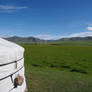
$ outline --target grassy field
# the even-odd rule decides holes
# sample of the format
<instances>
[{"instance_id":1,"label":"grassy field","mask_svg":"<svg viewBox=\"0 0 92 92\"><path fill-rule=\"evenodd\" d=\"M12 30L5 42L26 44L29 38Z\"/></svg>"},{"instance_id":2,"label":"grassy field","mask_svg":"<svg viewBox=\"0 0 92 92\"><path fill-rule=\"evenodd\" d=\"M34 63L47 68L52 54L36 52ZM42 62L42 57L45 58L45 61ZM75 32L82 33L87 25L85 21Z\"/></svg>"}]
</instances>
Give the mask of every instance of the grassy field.
<instances>
[{"instance_id":1,"label":"grassy field","mask_svg":"<svg viewBox=\"0 0 92 92\"><path fill-rule=\"evenodd\" d=\"M40 45L22 44L22 45L25 49L25 64L26 72L27 84L29 91L27 92L92 92L92 49L91 45L73 45L69 43L69 46L68 44L54 45Z\"/></svg>"}]
</instances>

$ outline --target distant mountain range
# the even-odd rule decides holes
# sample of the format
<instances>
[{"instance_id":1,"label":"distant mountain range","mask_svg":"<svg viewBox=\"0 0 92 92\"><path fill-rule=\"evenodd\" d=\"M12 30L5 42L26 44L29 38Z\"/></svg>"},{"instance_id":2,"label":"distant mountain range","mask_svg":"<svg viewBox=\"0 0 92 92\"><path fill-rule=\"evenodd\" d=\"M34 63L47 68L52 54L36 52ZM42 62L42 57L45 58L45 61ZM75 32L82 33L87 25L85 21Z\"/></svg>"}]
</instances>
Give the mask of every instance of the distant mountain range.
<instances>
[{"instance_id":1,"label":"distant mountain range","mask_svg":"<svg viewBox=\"0 0 92 92\"><path fill-rule=\"evenodd\" d=\"M66 38L62 38L57 41L78 41L79 40L80 41L85 40L83 41L87 40L85 41L92 40L92 37L88 36L90 37L76 37Z\"/></svg>"},{"instance_id":2,"label":"distant mountain range","mask_svg":"<svg viewBox=\"0 0 92 92\"><path fill-rule=\"evenodd\" d=\"M66 38L62 38L58 40L45 40L33 37L22 37L14 36L12 37L3 38L5 39L13 42L22 43L40 43L43 42L41 43L46 42L61 41L92 41L92 37L76 37Z\"/></svg>"},{"instance_id":3,"label":"distant mountain range","mask_svg":"<svg viewBox=\"0 0 92 92\"><path fill-rule=\"evenodd\" d=\"M3 38L9 41L20 43L36 43L43 42L45 41L38 38L32 37L22 37L15 36L11 37Z\"/></svg>"}]
</instances>

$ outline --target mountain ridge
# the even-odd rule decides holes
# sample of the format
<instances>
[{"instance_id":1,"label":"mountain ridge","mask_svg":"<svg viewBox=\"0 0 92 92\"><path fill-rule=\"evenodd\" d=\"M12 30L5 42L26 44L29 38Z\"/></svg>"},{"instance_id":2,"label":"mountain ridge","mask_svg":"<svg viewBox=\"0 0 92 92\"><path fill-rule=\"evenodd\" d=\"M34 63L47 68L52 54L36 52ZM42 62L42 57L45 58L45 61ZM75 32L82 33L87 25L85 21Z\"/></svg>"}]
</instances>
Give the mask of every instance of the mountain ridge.
<instances>
[{"instance_id":1,"label":"mountain ridge","mask_svg":"<svg viewBox=\"0 0 92 92\"><path fill-rule=\"evenodd\" d=\"M90 41L88 40L92 41L92 37L91 36L85 37L75 37L67 38L63 38L56 40L46 40L34 37L30 36L31 37L21 37L17 36L14 36L10 37L5 37L3 38L9 41L23 43L35 43L48 42L59 41L63 42L61 41Z\"/></svg>"}]
</instances>

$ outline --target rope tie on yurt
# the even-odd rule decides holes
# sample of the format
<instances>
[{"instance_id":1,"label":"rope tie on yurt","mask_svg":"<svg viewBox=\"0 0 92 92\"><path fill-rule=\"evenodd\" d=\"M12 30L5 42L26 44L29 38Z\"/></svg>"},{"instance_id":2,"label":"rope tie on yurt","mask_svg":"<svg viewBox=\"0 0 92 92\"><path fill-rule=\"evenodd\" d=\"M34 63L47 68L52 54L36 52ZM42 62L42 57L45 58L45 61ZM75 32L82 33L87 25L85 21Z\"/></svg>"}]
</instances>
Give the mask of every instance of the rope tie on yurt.
<instances>
[{"instance_id":1,"label":"rope tie on yurt","mask_svg":"<svg viewBox=\"0 0 92 92\"><path fill-rule=\"evenodd\" d=\"M13 77L12 76L14 75L10 75L12 83L13 83Z\"/></svg>"},{"instance_id":2,"label":"rope tie on yurt","mask_svg":"<svg viewBox=\"0 0 92 92\"><path fill-rule=\"evenodd\" d=\"M23 68L25 67L23 65L21 68L12 74L9 75L1 79L0 80L1 81L9 77L12 77L10 78L13 79L12 76L15 74Z\"/></svg>"},{"instance_id":3,"label":"rope tie on yurt","mask_svg":"<svg viewBox=\"0 0 92 92\"><path fill-rule=\"evenodd\" d=\"M1 64L0 67L7 65L14 63L16 63L16 67L17 66L17 62L23 59L24 59L24 57L20 59L19 60L8 63L4 64Z\"/></svg>"},{"instance_id":4,"label":"rope tie on yurt","mask_svg":"<svg viewBox=\"0 0 92 92\"><path fill-rule=\"evenodd\" d=\"M14 67L17 68L17 61L15 61L16 66Z\"/></svg>"}]
</instances>

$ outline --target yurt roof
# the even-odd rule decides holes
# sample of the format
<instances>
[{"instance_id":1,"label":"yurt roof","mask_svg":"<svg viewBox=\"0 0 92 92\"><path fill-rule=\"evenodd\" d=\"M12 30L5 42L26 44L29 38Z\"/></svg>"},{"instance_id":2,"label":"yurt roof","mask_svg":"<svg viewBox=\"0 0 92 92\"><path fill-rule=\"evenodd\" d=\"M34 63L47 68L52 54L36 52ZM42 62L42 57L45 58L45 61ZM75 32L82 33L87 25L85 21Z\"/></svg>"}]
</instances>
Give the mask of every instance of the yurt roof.
<instances>
[{"instance_id":1,"label":"yurt roof","mask_svg":"<svg viewBox=\"0 0 92 92\"><path fill-rule=\"evenodd\" d=\"M24 48L16 44L9 41L5 40L1 38L0 39L0 65L3 64L9 63L15 61L19 60L19 59L23 58Z\"/></svg>"}]
</instances>

